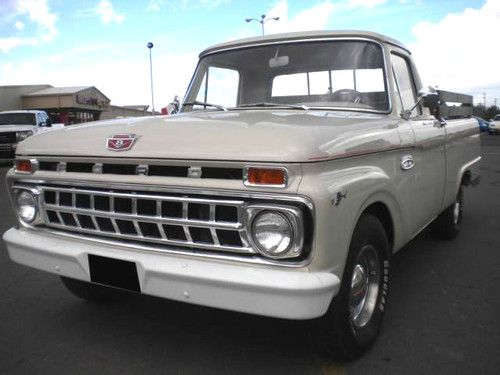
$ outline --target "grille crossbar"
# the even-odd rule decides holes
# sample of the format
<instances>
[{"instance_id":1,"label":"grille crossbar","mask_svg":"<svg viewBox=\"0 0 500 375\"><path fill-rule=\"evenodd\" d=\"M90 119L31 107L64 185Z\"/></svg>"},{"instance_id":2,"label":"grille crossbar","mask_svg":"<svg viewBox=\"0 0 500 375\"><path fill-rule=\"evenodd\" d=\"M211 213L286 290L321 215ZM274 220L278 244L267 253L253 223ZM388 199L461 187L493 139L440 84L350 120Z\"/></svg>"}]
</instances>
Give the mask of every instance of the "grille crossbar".
<instances>
[{"instance_id":1,"label":"grille crossbar","mask_svg":"<svg viewBox=\"0 0 500 375\"><path fill-rule=\"evenodd\" d=\"M121 239L188 248L246 254L256 254L249 244L246 222L246 204L243 200L202 198L196 197L162 195L106 190L99 190L45 186L41 186L40 200L41 216L45 226L62 230Z\"/></svg>"}]
</instances>

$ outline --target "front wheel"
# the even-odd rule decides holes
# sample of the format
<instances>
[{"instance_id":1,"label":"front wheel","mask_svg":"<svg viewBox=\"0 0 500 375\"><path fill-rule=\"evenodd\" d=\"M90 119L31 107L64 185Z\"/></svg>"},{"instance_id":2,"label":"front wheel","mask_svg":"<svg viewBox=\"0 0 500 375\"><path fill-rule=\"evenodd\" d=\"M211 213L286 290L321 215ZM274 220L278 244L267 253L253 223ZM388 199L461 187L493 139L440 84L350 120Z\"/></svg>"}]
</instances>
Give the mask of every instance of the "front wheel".
<instances>
[{"instance_id":1,"label":"front wheel","mask_svg":"<svg viewBox=\"0 0 500 375\"><path fill-rule=\"evenodd\" d=\"M332 302L325 316L319 319L319 330L317 336L319 343L330 355L339 359L348 360L356 359L369 349L375 340L381 327L384 309L388 294L390 248L385 230L380 221L374 216L365 213L360 219L355 229L351 242L340 290Z\"/></svg>"}]
</instances>

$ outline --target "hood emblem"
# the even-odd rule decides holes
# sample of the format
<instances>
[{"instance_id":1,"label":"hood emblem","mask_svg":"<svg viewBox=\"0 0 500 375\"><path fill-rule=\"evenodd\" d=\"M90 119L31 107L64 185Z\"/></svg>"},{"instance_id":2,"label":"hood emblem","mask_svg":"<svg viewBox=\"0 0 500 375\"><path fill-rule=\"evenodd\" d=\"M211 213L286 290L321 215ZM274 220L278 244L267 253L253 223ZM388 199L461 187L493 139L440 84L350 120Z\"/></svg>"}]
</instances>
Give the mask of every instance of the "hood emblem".
<instances>
[{"instance_id":1,"label":"hood emblem","mask_svg":"<svg viewBox=\"0 0 500 375\"><path fill-rule=\"evenodd\" d=\"M135 142L139 137L134 134L117 134L107 138L107 149L113 151L126 151L131 149Z\"/></svg>"}]
</instances>

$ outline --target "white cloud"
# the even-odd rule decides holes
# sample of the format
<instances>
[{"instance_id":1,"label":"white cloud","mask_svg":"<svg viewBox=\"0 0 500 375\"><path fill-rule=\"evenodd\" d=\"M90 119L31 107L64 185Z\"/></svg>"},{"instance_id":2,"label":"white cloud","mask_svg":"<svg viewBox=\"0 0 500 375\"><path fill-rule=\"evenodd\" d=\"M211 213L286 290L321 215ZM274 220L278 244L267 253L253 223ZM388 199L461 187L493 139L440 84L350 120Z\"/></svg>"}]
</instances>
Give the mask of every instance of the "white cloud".
<instances>
[{"instance_id":1,"label":"white cloud","mask_svg":"<svg viewBox=\"0 0 500 375\"><path fill-rule=\"evenodd\" d=\"M51 12L47 2L47 0L18 0L13 3L12 8L8 10L17 16L26 17L38 27L37 33L35 35L23 37L12 37L12 36L0 38L0 51L7 52L11 49L25 45L36 45L42 42L49 43L57 36L58 32L56 27L57 15ZM24 22L18 21L14 24L16 29L21 30L24 28Z\"/></svg>"},{"instance_id":2,"label":"white cloud","mask_svg":"<svg viewBox=\"0 0 500 375\"><path fill-rule=\"evenodd\" d=\"M20 21L16 21L14 25L17 30L23 30L25 26L25 24L24 23Z\"/></svg>"},{"instance_id":3,"label":"white cloud","mask_svg":"<svg viewBox=\"0 0 500 375\"><path fill-rule=\"evenodd\" d=\"M487 0L485 4L479 9L466 8L462 13L449 14L438 22L433 23L427 21L416 24L412 30L417 42L409 45L420 71L424 85L439 85L440 88L472 93L490 89L500 91L500 72L499 68L500 54L500 49L496 47L495 40L500 34L500 0Z\"/></svg>"},{"instance_id":4,"label":"white cloud","mask_svg":"<svg viewBox=\"0 0 500 375\"><path fill-rule=\"evenodd\" d=\"M387 0L349 0L349 6L354 7L363 7L370 8L383 4L387 2Z\"/></svg>"},{"instance_id":5,"label":"white cloud","mask_svg":"<svg viewBox=\"0 0 500 375\"><path fill-rule=\"evenodd\" d=\"M131 45L112 46L103 43L98 45L81 46L60 52L59 54L28 59L20 63L15 61L0 61L0 85L39 84L50 84L54 86L79 86L90 85L96 87L111 99L113 105L150 104L151 99L149 75L149 57L145 46ZM153 66L155 105L157 110L165 106L173 99L174 95L178 95L182 98L189 83L197 62L197 53L189 53L160 51L153 51ZM129 51L143 51L132 56ZM106 55L101 54L106 49ZM173 51L179 50L173 47Z\"/></svg>"},{"instance_id":6,"label":"white cloud","mask_svg":"<svg viewBox=\"0 0 500 375\"><path fill-rule=\"evenodd\" d=\"M182 10L203 8L208 9L212 9L217 7L223 4L228 2L230 0L172 0L168 2L168 3L171 8L173 10L183 9ZM158 12L165 6L167 2L164 0L150 0L146 10L153 12Z\"/></svg>"},{"instance_id":7,"label":"white cloud","mask_svg":"<svg viewBox=\"0 0 500 375\"><path fill-rule=\"evenodd\" d=\"M165 1L163 0L150 0L150 1L146 9L149 11L156 12L160 11L163 6L165 5Z\"/></svg>"},{"instance_id":8,"label":"white cloud","mask_svg":"<svg viewBox=\"0 0 500 375\"><path fill-rule=\"evenodd\" d=\"M108 24L114 22L119 24L122 23L125 18L124 14L117 13L114 9L113 4L108 0L101 0L95 8L94 10L97 15L100 16L101 20L104 24Z\"/></svg>"}]
</instances>

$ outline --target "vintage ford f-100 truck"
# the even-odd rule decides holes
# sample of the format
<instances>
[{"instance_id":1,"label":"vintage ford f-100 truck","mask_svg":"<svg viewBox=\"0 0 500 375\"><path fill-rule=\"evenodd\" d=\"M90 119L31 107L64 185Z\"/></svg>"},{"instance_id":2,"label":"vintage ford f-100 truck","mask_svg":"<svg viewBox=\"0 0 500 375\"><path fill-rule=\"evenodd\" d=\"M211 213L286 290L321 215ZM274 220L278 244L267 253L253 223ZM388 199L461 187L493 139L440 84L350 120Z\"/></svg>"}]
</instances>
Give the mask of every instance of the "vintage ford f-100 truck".
<instances>
[{"instance_id":1,"label":"vintage ford f-100 truck","mask_svg":"<svg viewBox=\"0 0 500 375\"><path fill-rule=\"evenodd\" d=\"M334 356L355 359L372 344L379 330L388 294L391 256L429 224L435 236L450 239L457 235L462 220L463 187L477 182L481 147L478 126L470 116L471 97L447 92L421 91L421 83L409 51L395 40L369 32L307 32L252 38L217 45L203 52L184 99L175 115L124 119L75 126L25 139L18 147L14 168L7 173L7 184L20 224L3 235L12 261L60 275L65 285L75 294L86 299L110 298L114 287L185 302L255 314L290 319L317 319L320 328L315 336Z\"/></svg>"}]
</instances>

